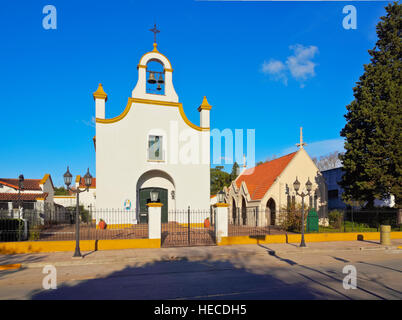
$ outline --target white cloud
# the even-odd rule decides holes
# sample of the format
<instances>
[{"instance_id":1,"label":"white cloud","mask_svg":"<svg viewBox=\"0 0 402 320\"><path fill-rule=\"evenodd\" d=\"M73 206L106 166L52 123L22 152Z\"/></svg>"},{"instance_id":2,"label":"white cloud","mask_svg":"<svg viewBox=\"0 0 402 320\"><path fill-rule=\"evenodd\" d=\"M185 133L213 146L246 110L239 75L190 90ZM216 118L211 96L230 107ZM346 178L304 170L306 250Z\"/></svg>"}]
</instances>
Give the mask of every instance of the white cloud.
<instances>
[{"instance_id":1,"label":"white cloud","mask_svg":"<svg viewBox=\"0 0 402 320\"><path fill-rule=\"evenodd\" d=\"M287 68L285 64L278 60L271 59L269 62L264 61L263 65L262 66L262 72L266 74L268 74L275 80L279 80L283 81L284 84L287 85L288 77L287 79L286 72L286 68Z\"/></svg>"},{"instance_id":2,"label":"white cloud","mask_svg":"<svg viewBox=\"0 0 402 320\"><path fill-rule=\"evenodd\" d=\"M307 80L310 77L315 77L315 71L314 69L316 65L315 63L311 61L318 52L318 48L315 46L304 47L304 46L298 44L290 47L290 49L294 51L294 55L288 57L286 63L292 75L296 80L301 81Z\"/></svg>"},{"instance_id":3,"label":"white cloud","mask_svg":"<svg viewBox=\"0 0 402 320\"><path fill-rule=\"evenodd\" d=\"M281 60L270 59L269 62L264 61L262 68L262 72L269 75L273 80L278 81L282 81L286 86L288 79L288 73L297 81L301 83L300 85L302 88L306 85L304 83L306 80L315 76L315 68L317 64L312 61L318 52L318 47L312 45L307 47L299 44L289 46L289 49L293 51L293 55L287 57L285 64Z\"/></svg>"}]
</instances>

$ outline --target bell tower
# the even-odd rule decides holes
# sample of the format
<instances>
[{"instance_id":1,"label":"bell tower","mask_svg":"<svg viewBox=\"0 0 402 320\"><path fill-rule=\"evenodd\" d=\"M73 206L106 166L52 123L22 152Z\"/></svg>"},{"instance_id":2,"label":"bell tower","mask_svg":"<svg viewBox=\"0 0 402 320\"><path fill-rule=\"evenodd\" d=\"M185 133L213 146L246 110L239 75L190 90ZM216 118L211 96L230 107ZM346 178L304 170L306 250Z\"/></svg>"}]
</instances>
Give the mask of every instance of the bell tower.
<instances>
[{"instance_id":1,"label":"bell tower","mask_svg":"<svg viewBox=\"0 0 402 320\"><path fill-rule=\"evenodd\" d=\"M150 29L154 34L153 50L144 54L141 59L137 67L138 71L138 81L132 93L132 98L138 98L171 102L178 102L178 97L173 86L172 75L173 71L172 66L167 57L158 51L156 40L156 34L160 32L155 25L153 29Z\"/></svg>"}]
</instances>

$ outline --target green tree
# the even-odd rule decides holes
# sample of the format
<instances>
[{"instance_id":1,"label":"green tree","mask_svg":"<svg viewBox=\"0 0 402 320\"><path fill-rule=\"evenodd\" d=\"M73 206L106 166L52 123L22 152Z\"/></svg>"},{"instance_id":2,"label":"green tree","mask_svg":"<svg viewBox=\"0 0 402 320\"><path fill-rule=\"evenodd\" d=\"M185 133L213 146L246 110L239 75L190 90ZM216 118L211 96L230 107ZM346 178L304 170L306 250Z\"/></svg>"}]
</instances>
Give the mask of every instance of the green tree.
<instances>
[{"instance_id":1,"label":"green tree","mask_svg":"<svg viewBox=\"0 0 402 320\"><path fill-rule=\"evenodd\" d=\"M224 166L216 166L215 168L211 168L210 173L210 182L211 186L210 191L211 195L215 195L216 194L221 190L222 190L224 186L229 186L231 182L231 175L228 173L222 170Z\"/></svg>"},{"instance_id":2,"label":"green tree","mask_svg":"<svg viewBox=\"0 0 402 320\"><path fill-rule=\"evenodd\" d=\"M367 201L367 206L373 206L374 199L386 197L393 193L395 197L396 204L400 209L402 196L401 164L402 160L402 139L401 135L402 119L402 95L401 84L402 80L401 33L402 28L401 5L395 2L386 7L387 15L382 17L376 28L378 40L374 49L368 51L371 57L370 63L364 66L364 72L354 89L354 99L347 107L346 124L341 132L341 136L346 138L345 145L345 154L340 156L344 169L344 173L341 183L344 189L344 200Z\"/></svg>"},{"instance_id":3,"label":"green tree","mask_svg":"<svg viewBox=\"0 0 402 320\"><path fill-rule=\"evenodd\" d=\"M69 192L65 187L61 186L63 187L58 187L60 188L56 187L54 189L54 195L69 195Z\"/></svg>"},{"instance_id":4,"label":"green tree","mask_svg":"<svg viewBox=\"0 0 402 320\"><path fill-rule=\"evenodd\" d=\"M236 179L239 174L239 165L236 163L238 162L234 162L230 176L231 181L234 181Z\"/></svg>"}]
</instances>

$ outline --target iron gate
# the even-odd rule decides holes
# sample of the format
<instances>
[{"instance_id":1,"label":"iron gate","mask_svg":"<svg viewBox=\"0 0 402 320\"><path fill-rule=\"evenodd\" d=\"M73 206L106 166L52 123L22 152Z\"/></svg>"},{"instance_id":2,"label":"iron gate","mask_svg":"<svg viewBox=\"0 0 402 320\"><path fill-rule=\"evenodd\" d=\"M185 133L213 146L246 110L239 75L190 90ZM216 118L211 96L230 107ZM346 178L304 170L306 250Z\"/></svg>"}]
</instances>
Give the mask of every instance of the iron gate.
<instances>
[{"instance_id":1,"label":"iron gate","mask_svg":"<svg viewBox=\"0 0 402 320\"><path fill-rule=\"evenodd\" d=\"M194 246L199 246L216 245L215 232L215 216L213 210L189 210L176 210L168 211L168 223L161 223L161 243L162 247Z\"/></svg>"}]
</instances>

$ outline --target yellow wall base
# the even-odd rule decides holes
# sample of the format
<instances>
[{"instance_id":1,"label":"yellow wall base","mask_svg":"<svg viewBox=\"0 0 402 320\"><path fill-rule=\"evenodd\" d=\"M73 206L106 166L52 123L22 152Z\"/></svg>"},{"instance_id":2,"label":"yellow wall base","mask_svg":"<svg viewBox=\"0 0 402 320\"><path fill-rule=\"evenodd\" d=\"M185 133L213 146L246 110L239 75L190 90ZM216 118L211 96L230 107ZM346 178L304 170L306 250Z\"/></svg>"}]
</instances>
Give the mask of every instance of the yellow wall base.
<instances>
[{"instance_id":1,"label":"yellow wall base","mask_svg":"<svg viewBox=\"0 0 402 320\"><path fill-rule=\"evenodd\" d=\"M52 252L75 251L75 241L29 241L27 242L12 242L0 243L0 254L16 254L33 253ZM80 240L80 247L81 251L109 250L118 249L152 248L161 248L161 243L160 239L126 239L122 240Z\"/></svg>"},{"instance_id":2,"label":"yellow wall base","mask_svg":"<svg viewBox=\"0 0 402 320\"><path fill-rule=\"evenodd\" d=\"M106 230L109 229L119 229L130 228L136 225L130 224L107 224L106 226ZM100 229L99 226L99 224L97 224L96 227L96 229Z\"/></svg>"},{"instance_id":3,"label":"yellow wall base","mask_svg":"<svg viewBox=\"0 0 402 320\"><path fill-rule=\"evenodd\" d=\"M284 235L249 236L223 237L218 245L232 245L243 244L286 243L299 243L301 240L301 234L289 234L288 236ZM320 242L343 241L368 240L380 240L380 232L356 232L354 233L329 233L305 234L305 242ZM402 239L402 232L391 232L391 239Z\"/></svg>"}]
</instances>

